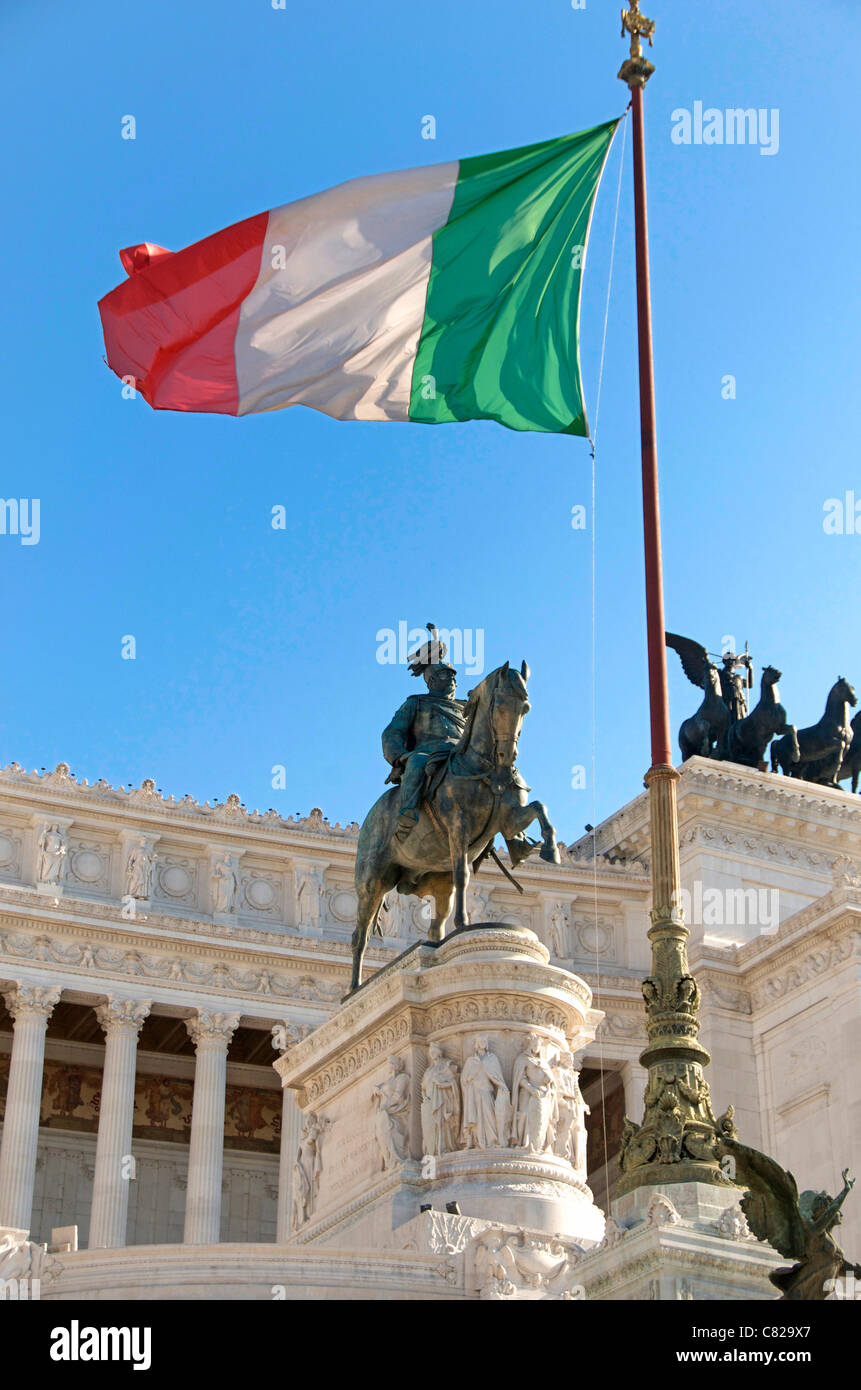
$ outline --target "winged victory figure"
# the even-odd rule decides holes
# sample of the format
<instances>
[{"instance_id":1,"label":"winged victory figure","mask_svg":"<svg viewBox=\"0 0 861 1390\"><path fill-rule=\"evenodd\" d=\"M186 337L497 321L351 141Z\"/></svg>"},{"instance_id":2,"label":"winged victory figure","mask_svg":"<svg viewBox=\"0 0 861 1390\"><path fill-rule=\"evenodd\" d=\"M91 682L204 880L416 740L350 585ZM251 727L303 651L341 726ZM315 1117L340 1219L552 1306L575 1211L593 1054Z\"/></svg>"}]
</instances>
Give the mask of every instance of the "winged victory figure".
<instances>
[{"instance_id":1,"label":"winged victory figure","mask_svg":"<svg viewBox=\"0 0 861 1390\"><path fill-rule=\"evenodd\" d=\"M856 1278L861 1277L861 1266L849 1262L830 1232L841 1220L840 1209L854 1184L847 1170L843 1171L843 1191L833 1198L826 1192L807 1190L799 1195L795 1178L771 1158L742 1144L724 1130L719 1143L720 1156L730 1155L735 1163L735 1183L749 1189L740 1204L753 1234L796 1263L789 1268L775 1270L768 1276L786 1301L824 1301L834 1289L836 1280L850 1271Z\"/></svg>"}]
</instances>

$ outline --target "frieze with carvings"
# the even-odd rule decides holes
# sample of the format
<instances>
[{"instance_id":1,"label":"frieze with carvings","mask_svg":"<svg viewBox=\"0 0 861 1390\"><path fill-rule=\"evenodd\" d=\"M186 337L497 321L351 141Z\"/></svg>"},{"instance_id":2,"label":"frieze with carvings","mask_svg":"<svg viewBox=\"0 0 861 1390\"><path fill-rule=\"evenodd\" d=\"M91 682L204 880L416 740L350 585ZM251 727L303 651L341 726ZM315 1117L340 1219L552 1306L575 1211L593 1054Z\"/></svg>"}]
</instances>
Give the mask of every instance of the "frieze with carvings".
<instances>
[{"instance_id":1,"label":"frieze with carvings","mask_svg":"<svg viewBox=\"0 0 861 1390\"><path fill-rule=\"evenodd\" d=\"M324 1096L371 1065L386 1057L398 1044L410 1036L410 1022L405 1013L377 1030L341 1056L333 1063L320 1069L307 1080L304 1087L304 1104L313 1105Z\"/></svg>"},{"instance_id":2,"label":"frieze with carvings","mask_svg":"<svg viewBox=\"0 0 861 1390\"><path fill-rule=\"evenodd\" d=\"M748 857L799 868L806 872L811 871L827 877L831 870L831 858L825 854L782 840L765 838L746 832L738 832L721 827L704 824L687 830L680 836L680 848L699 844L712 849L732 851L733 857Z\"/></svg>"},{"instance_id":3,"label":"frieze with carvings","mask_svg":"<svg viewBox=\"0 0 861 1390\"><path fill-rule=\"evenodd\" d=\"M508 994L484 993L455 999L448 1002L429 1007L425 1017L425 1032L435 1032L454 1025L492 1020L540 1025L557 1030L564 1034L569 1022L567 1017L560 1009L539 999Z\"/></svg>"},{"instance_id":4,"label":"frieze with carvings","mask_svg":"<svg viewBox=\"0 0 861 1390\"><path fill-rule=\"evenodd\" d=\"M757 1010L780 1001L817 978L837 968L852 958L861 956L861 930L855 928L837 940L826 941L820 949L808 951L806 955L788 968L773 971L764 978L760 976L752 986L750 991L753 1008Z\"/></svg>"},{"instance_id":5,"label":"frieze with carvings","mask_svg":"<svg viewBox=\"0 0 861 1390\"><path fill-rule=\"evenodd\" d=\"M174 956L164 957L133 950L116 950L106 946L81 945L59 941L41 934L2 932L0 936L0 953L14 958L47 964L53 962L64 966L102 972L112 976L138 977L216 989L234 989L246 994L260 994L327 1004L335 1003L343 993L343 979L326 980L309 974L284 974L268 968L237 969L222 962L195 962Z\"/></svg>"}]
</instances>

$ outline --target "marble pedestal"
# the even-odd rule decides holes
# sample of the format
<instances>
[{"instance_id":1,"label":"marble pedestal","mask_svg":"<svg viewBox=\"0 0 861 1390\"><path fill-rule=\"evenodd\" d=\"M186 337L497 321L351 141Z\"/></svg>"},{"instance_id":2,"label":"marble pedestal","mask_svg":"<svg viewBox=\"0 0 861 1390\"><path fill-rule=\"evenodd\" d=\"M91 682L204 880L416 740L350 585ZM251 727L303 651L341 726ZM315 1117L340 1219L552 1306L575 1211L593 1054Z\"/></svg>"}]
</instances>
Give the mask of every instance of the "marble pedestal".
<instances>
[{"instance_id":1,"label":"marble pedestal","mask_svg":"<svg viewBox=\"0 0 861 1390\"><path fill-rule=\"evenodd\" d=\"M294 1174L291 1243L383 1250L399 1243L396 1233L425 1208L563 1239L585 1251L603 1237L604 1220L584 1179L565 1156L514 1145L507 1124L495 1144L468 1147L460 1124L451 1151L433 1155L423 1153L422 1082L431 1043L437 1043L460 1077L482 1037L497 1060L505 1086L510 1092L515 1064L531 1033L540 1036L545 1057L552 1066L564 1052L575 1053L591 1041L602 1015L593 1009L589 986L571 972L549 964L549 953L532 931L503 924L483 924L455 933L437 945L419 943L374 976L323 1024L274 1063L284 1085L295 1091L307 1137ZM393 1127L384 1107L396 1093L401 1095Z\"/></svg>"},{"instance_id":2,"label":"marble pedestal","mask_svg":"<svg viewBox=\"0 0 861 1390\"><path fill-rule=\"evenodd\" d=\"M576 1262L576 1275L588 1300L764 1300L778 1298L778 1292L768 1279L770 1272L789 1263L769 1246L751 1236L738 1203L744 1192L695 1182L643 1186L615 1201L602 1244Z\"/></svg>"}]
</instances>

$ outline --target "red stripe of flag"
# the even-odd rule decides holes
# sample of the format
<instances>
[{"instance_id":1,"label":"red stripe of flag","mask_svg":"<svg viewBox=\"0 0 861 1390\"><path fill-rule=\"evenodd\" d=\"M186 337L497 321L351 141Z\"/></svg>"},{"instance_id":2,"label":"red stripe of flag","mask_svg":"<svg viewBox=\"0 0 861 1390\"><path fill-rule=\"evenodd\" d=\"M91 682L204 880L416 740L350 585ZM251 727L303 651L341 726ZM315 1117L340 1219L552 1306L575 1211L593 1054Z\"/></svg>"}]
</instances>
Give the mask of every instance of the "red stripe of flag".
<instances>
[{"instance_id":1,"label":"red stripe of flag","mask_svg":"<svg viewBox=\"0 0 861 1390\"><path fill-rule=\"evenodd\" d=\"M238 414L238 390L235 371L234 344L241 305L257 279L269 213L263 213L241 221L174 254L147 242L120 252L121 259L131 277L98 301L109 366L120 377L133 377L137 388L152 408Z\"/></svg>"}]
</instances>

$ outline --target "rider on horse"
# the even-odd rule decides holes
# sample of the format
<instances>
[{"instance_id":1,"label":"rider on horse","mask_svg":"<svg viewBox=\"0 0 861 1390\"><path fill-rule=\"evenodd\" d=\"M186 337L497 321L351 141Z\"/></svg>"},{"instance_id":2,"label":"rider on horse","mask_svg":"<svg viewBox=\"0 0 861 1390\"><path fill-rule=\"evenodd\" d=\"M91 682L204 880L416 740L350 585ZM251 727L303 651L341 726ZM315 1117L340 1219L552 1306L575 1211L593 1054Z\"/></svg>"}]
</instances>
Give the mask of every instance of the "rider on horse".
<instances>
[{"instance_id":1,"label":"rider on horse","mask_svg":"<svg viewBox=\"0 0 861 1390\"><path fill-rule=\"evenodd\" d=\"M436 628L429 624L431 638L410 655L408 661L413 676L422 675L428 688L428 694L408 696L382 734L383 755L393 768L388 781L400 784L400 812L395 838L403 842L417 823L426 767L430 756L455 748L464 732L467 701L454 698L457 671L445 662L447 651L445 644L439 641Z\"/></svg>"},{"instance_id":2,"label":"rider on horse","mask_svg":"<svg viewBox=\"0 0 861 1390\"><path fill-rule=\"evenodd\" d=\"M722 658L722 668L719 672L722 697L729 710L731 725L745 718L748 712L745 688L749 688L752 668L752 659L748 653L737 655L733 653L723 653ZM745 674L737 670L740 666Z\"/></svg>"}]
</instances>

